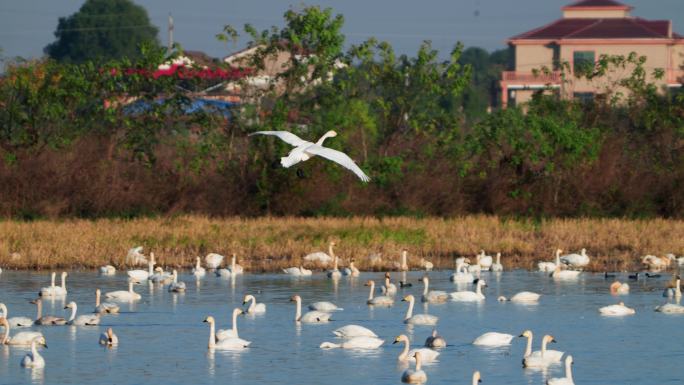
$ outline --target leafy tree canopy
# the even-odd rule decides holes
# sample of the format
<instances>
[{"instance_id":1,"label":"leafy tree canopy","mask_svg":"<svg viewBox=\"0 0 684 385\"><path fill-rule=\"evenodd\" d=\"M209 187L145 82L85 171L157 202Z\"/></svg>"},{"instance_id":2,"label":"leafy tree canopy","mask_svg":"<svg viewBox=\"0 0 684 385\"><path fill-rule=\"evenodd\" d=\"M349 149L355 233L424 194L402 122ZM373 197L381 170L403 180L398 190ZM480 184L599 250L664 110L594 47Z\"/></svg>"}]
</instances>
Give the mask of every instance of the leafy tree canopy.
<instances>
[{"instance_id":1,"label":"leafy tree canopy","mask_svg":"<svg viewBox=\"0 0 684 385\"><path fill-rule=\"evenodd\" d=\"M81 63L90 60L107 60L127 57L133 59L140 55L139 45L143 43L158 45L157 38L158 29L151 24L146 10L130 0L87 0L78 12L66 18L60 18L55 33L56 41L45 47L44 51L51 57L61 61Z\"/></svg>"}]
</instances>

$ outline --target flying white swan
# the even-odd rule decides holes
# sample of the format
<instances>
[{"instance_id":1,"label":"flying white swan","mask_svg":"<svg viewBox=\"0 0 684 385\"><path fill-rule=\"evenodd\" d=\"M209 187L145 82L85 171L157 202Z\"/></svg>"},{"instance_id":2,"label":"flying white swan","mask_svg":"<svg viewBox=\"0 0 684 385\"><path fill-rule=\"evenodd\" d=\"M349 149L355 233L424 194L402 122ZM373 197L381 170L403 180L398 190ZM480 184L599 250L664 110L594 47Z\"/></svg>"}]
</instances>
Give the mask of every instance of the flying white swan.
<instances>
[{"instance_id":1,"label":"flying white swan","mask_svg":"<svg viewBox=\"0 0 684 385\"><path fill-rule=\"evenodd\" d=\"M482 346L495 347L506 346L510 345L512 340L514 336L510 334L494 332L487 332L478 337L473 341L473 345Z\"/></svg>"},{"instance_id":2,"label":"flying white swan","mask_svg":"<svg viewBox=\"0 0 684 385\"><path fill-rule=\"evenodd\" d=\"M116 274L116 269L114 266L110 265L100 266L99 271L100 275L105 276L111 276Z\"/></svg>"},{"instance_id":3,"label":"flying white swan","mask_svg":"<svg viewBox=\"0 0 684 385\"><path fill-rule=\"evenodd\" d=\"M556 268L558 266L561 264L560 259L560 255L563 251L561 249L557 249L555 253L555 262L540 262L538 263L538 267L539 271L546 272L553 272Z\"/></svg>"},{"instance_id":4,"label":"flying white swan","mask_svg":"<svg viewBox=\"0 0 684 385\"><path fill-rule=\"evenodd\" d=\"M541 294L536 293L527 291L523 291L523 292L516 293L510 300L511 302L524 303L534 303L538 302L541 295Z\"/></svg>"},{"instance_id":5,"label":"flying white swan","mask_svg":"<svg viewBox=\"0 0 684 385\"><path fill-rule=\"evenodd\" d=\"M312 253L306 255L303 259L308 262L316 262L321 264L326 265L333 260L334 253L332 248L337 244L333 241L330 241L328 245L328 253L320 251Z\"/></svg>"},{"instance_id":6,"label":"flying white swan","mask_svg":"<svg viewBox=\"0 0 684 385\"><path fill-rule=\"evenodd\" d=\"M472 302L481 301L485 299L485 297L482 293L482 287L485 287L487 285L483 279L478 279L476 286L476 292L470 291L460 291L449 293L449 298L450 296L451 301L464 302Z\"/></svg>"},{"instance_id":7,"label":"flying white swan","mask_svg":"<svg viewBox=\"0 0 684 385\"><path fill-rule=\"evenodd\" d=\"M415 361L415 353L419 351L424 363L434 362L440 354L440 353L436 351L429 348L415 348L410 350L410 342L409 337L403 334L398 336L394 339L393 344L396 344L402 342L404 343L404 347L402 351L397 358L400 361Z\"/></svg>"},{"instance_id":8,"label":"flying white swan","mask_svg":"<svg viewBox=\"0 0 684 385\"><path fill-rule=\"evenodd\" d=\"M357 337L352 337L338 344L330 342L323 342L320 346L320 348L325 349L337 348L350 349L376 349L380 347L385 341L377 337L365 336L355 336Z\"/></svg>"},{"instance_id":9,"label":"flying white swan","mask_svg":"<svg viewBox=\"0 0 684 385\"><path fill-rule=\"evenodd\" d=\"M39 298L29 303L35 304L37 308L37 314L36 319L34 323L36 325L43 325L47 326L56 325L65 325L66 321L64 318L50 315L44 316L42 314L42 299Z\"/></svg>"},{"instance_id":10,"label":"flying white swan","mask_svg":"<svg viewBox=\"0 0 684 385\"><path fill-rule=\"evenodd\" d=\"M607 316L618 316L631 315L635 314L635 310L626 306L623 301L618 303L619 304L606 306L599 309L600 314Z\"/></svg>"},{"instance_id":11,"label":"flying white swan","mask_svg":"<svg viewBox=\"0 0 684 385\"><path fill-rule=\"evenodd\" d=\"M301 297L298 295L293 295L290 300L292 302L296 302L296 307L295 322L310 323L321 323L330 321L331 313L313 310L314 311L310 311L303 315L301 313Z\"/></svg>"},{"instance_id":12,"label":"flying white swan","mask_svg":"<svg viewBox=\"0 0 684 385\"><path fill-rule=\"evenodd\" d=\"M336 132L331 130L326 133L315 143L303 140L291 133L286 131L260 131L249 134L249 136L258 135L271 135L276 136L285 142L295 147L287 156L281 158L281 165L286 168L309 159L317 155L337 163L350 170L355 174L364 182L369 182L370 178L358 167L350 157L343 153L323 146L324 139L337 136Z\"/></svg>"},{"instance_id":13,"label":"flying white swan","mask_svg":"<svg viewBox=\"0 0 684 385\"><path fill-rule=\"evenodd\" d=\"M169 286L167 291L171 292L182 293L186 291L186 286L185 282L179 281L178 280L178 275L177 270L174 269L172 273L173 281Z\"/></svg>"},{"instance_id":14,"label":"flying white swan","mask_svg":"<svg viewBox=\"0 0 684 385\"><path fill-rule=\"evenodd\" d=\"M337 336L342 338L365 337L378 337L375 333L369 329L362 326L356 325L350 324L352 325L346 325L333 331L333 334Z\"/></svg>"},{"instance_id":15,"label":"flying white swan","mask_svg":"<svg viewBox=\"0 0 684 385\"><path fill-rule=\"evenodd\" d=\"M250 302L250 304L246 310L244 312L248 314L262 314L266 312L266 307L265 303L257 303L255 297L252 295L245 295L243 299L243 305L248 304L246 303Z\"/></svg>"},{"instance_id":16,"label":"flying white swan","mask_svg":"<svg viewBox=\"0 0 684 385\"><path fill-rule=\"evenodd\" d=\"M501 253L499 252L497 252L496 257L496 262L491 265L490 270L490 271L495 272L502 272L503 270L503 265L502 265L500 260L501 258Z\"/></svg>"},{"instance_id":17,"label":"flying white swan","mask_svg":"<svg viewBox=\"0 0 684 385\"><path fill-rule=\"evenodd\" d=\"M43 334L40 332L30 331L26 331L17 333L13 336L11 336L11 328L6 318L0 316L0 326L3 326L5 329L5 333L0 341L0 345L10 345L29 346L34 339L39 337L43 337Z\"/></svg>"},{"instance_id":18,"label":"flying white swan","mask_svg":"<svg viewBox=\"0 0 684 385\"><path fill-rule=\"evenodd\" d=\"M44 337L40 336L33 339L30 344L31 346L31 350L22 360L20 364L22 367L29 368L45 368L45 361L43 357L38 353L36 346L40 345L47 348L47 344Z\"/></svg>"},{"instance_id":19,"label":"flying white swan","mask_svg":"<svg viewBox=\"0 0 684 385\"><path fill-rule=\"evenodd\" d=\"M426 347L435 348L442 348L447 346L446 340L441 336L439 336L436 329L433 329L432 334L426 339L425 344Z\"/></svg>"},{"instance_id":20,"label":"flying white swan","mask_svg":"<svg viewBox=\"0 0 684 385\"><path fill-rule=\"evenodd\" d=\"M416 363L415 370L409 368L404 371L400 380L405 383L416 384L421 384L427 382L427 376L425 372L421 368L422 360L420 351L414 354Z\"/></svg>"},{"instance_id":21,"label":"flying white swan","mask_svg":"<svg viewBox=\"0 0 684 385\"><path fill-rule=\"evenodd\" d=\"M283 273L293 276L310 276L312 275L312 271L304 268L301 266L299 267L292 267L283 269Z\"/></svg>"},{"instance_id":22,"label":"flying white swan","mask_svg":"<svg viewBox=\"0 0 684 385\"><path fill-rule=\"evenodd\" d=\"M210 327L210 333L208 345L208 349L229 350L239 350L247 348L251 343L236 336L219 339L215 333L215 319L211 316L207 316L203 322L209 323Z\"/></svg>"},{"instance_id":23,"label":"flying white swan","mask_svg":"<svg viewBox=\"0 0 684 385\"><path fill-rule=\"evenodd\" d=\"M193 276L194 276L199 279L205 277L206 273L206 269L205 268L201 266L201 259L198 255L198 257L196 257L196 264L192 271Z\"/></svg>"},{"instance_id":24,"label":"flying white swan","mask_svg":"<svg viewBox=\"0 0 684 385\"><path fill-rule=\"evenodd\" d=\"M128 282L129 287L128 291L122 290L109 292L105 293L105 298L115 301L125 302L128 301L141 300L141 295L133 291L133 285L138 283L131 281Z\"/></svg>"},{"instance_id":25,"label":"flying white swan","mask_svg":"<svg viewBox=\"0 0 684 385\"><path fill-rule=\"evenodd\" d=\"M518 337L527 337L527 344L523 359L523 366L537 368L543 367L560 362L564 352L553 350L547 350L547 343L551 342L556 343L555 339L549 335L545 335L542 339L541 350L533 352L531 348L532 344L533 335L530 330L526 330Z\"/></svg>"},{"instance_id":26,"label":"flying white swan","mask_svg":"<svg viewBox=\"0 0 684 385\"><path fill-rule=\"evenodd\" d=\"M70 317L67 322L68 325L81 326L95 326L100 324L100 319L99 314L87 315L83 315L76 317L77 309L77 304L73 301L72 301L63 308L65 309L71 309L71 313Z\"/></svg>"},{"instance_id":27,"label":"flying white swan","mask_svg":"<svg viewBox=\"0 0 684 385\"><path fill-rule=\"evenodd\" d=\"M99 344L108 347L113 347L118 346L118 341L119 343L118 337L115 333L114 335L113 329L110 327L103 333L99 336Z\"/></svg>"},{"instance_id":28,"label":"flying white swan","mask_svg":"<svg viewBox=\"0 0 684 385\"><path fill-rule=\"evenodd\" d=\"M101 298L101 293L100 289L96 289L96 301L95 308L93 312L99 314L104 314L102 313L110 314L114 314L119 313L120 308L117 304L106 302L100 302Z\"/></svg>"},{"instance_id":29,"label":"flying white swan","mask_svg":"<svg viewBox=\"0 0 684 385\"><path fill-rule=\"evenodd\" d=\"M571 369L573 362L573 357L570 355L568 355L565 360L565 377L555 378L551 378L547 381L547 385L574 385L572 374L572 369Z\"/></svg>"},{"instance_id":30,"label":"flying white swan","mask_svg":"<svg viewBox=\"0 0 684 385\"><path fill-rule=\"evenodd\" d=\"M149 262L143 253L142 254L143 248L142 246L138 246L132 248L128 250L126 258L126 263L130 265L145 265ZM152 253L150 258L153 259Z\"/></svg>"},{"instance_id":31,"label":"flying white swan","mask_svg":"<svg viewBox=\"0 0 684 385\"><path fill-rule=\"evenodd\" d=\"M132 270L127 271L127 275L128 275L130 279L140 282L147 281L153 274L154 264L151 260L148 264L148 270L144 270L140 269Z\"/></svg>"},{"instance_id":32,"label":"flying white swan","mask_svg":"<svg viewBox=\"0 0 684 385\"><path fill-rule=\"evenodd\" d=\"M209 269L214 269L218 268L221 264L224 258L225 257L221 255L216 253L209 253L209 254L205 256L205 263Z\"/></svg>"},{"instance_id":33,"label":"flying white swan","mask_svg":"<svg viewBox=\"0 0 684 385\"><path fill-rule=\"evenodd\" d=\"M392 306L394 302L394 299L386 295L374 297L374 293L375 285L374 281L370 280L363 286L370 286L369 296L367 300L367 305L382 306Z\"/></svg>"},{"instance_id":34,"label":"flying white swan","mask_svg":"<svg viewBox=\"0 0 684 385\"><path fill-rule=\"evenodd\" d=\"M384 278L384 284L381 288L382 293L389 296L395 295L397 293L397 289L396 285L391 282L391 276L389 272L386 272Z\"/></svg>"},{"instance_id":35,"label":"flying white swan","mask_svg":"<svg viewBox=\"0 0 684 385\"><path fill-rule=\"evenodd\" d=\"M228 338L239 338L237 323L237 317L245 312L240 308L234 308L232 315L232 325L231 329L219 329L215 334L216 340L217 342ZM213 321L213 316L212 319Z\"/></svg>"},{"instance_id":36,"label":"flying white swan","mask_svg":"<svg viewBox=\"0 0 684 385\"><path fill-rule=\"evenodd\" d=\"M34 321L28 317L14 317L8 318L8 309L4 303L0 303L0 310L2 313L1 317L6 318L9 324L13 327L29 327L34 325Z\"/></svg>"},{"instance_id":37,"label":"flying white swan","mask_svg":"<svg viewBox=\"0 0 684 385\"><path fill-rule=\"evenodd\" d=\"M449 298L448 292L442 291L438 291L434 290L429 292L429 276L425 276L420 279L424 285L424 290L421 299L422 302L438 303L442 302L446 302Z\"/></svg>"},{"instance_id":38,"label":"flying white swan","mask_svg":"<svg viewBox=\"0 0 684 385\"><path fill-rule=\"evenodd\" d=\"M413 295L407 295L401 300L405 302L409 302L407 312L404 318L404 323L408 324L419 325L436 325L438 321L438 317L433 315L427 314L421 314L413 315L413 308L415 303L415 299Z\"/></svg>"},{"instance_id":39,"label":"flying white swan","mask_svg":"<svg viewBox=\"0 0 684 385\"><path fill-rule=\"evenodd\" d=\"M565 264L574 267L583 267L589 264L590 260L589 256L586 253L586 249L582 248L580 254L575 253L566 255L560 257L560 261Z\"/></svg>"}]
</instances>

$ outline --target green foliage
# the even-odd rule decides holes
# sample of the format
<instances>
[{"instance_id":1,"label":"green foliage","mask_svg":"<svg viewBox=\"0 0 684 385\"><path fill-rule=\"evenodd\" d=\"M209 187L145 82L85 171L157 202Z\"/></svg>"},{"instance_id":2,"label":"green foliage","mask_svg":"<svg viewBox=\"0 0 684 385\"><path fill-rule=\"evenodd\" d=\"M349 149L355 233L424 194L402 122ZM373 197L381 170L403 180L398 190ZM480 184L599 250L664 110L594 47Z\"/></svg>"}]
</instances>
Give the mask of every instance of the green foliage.
<instances>
[{"instance_id":1,"label":"green foliage","mask_svg":"<svg viewBox=\"0 0 684 385\"><path fill-rule=\"evenodd\" d=\"M135 4L130 0L87 0L76 13L66 18L60 18L55 33L56 41L45 47L45 53L57 60L66 62L83 63L89 60L104 61L126 57L133 59L140 57L139 46L144 43L149 44L157 44L157 37L158 29L151 24L146 10L142 7Z\"/></svg>"}]
</instances>

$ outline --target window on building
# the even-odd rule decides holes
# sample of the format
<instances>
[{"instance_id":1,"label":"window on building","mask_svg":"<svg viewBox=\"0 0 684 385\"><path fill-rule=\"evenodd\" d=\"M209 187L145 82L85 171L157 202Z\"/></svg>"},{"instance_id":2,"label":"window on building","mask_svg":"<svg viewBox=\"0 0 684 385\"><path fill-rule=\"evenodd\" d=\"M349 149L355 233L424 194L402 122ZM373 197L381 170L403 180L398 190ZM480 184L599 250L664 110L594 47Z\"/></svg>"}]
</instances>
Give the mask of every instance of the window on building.
<instances>
[{"instance_id":1,"label":"window on building","mask_svg":"<svg viewBox=\"0 0 684 385\"><path fill-rule=\"evenodd\" d=\"M593 102L594 98L594 93L588 92L575 92L573 96L577 100L582 103L589 103Z\"/></svg>"},{"instance_id":2,"label":"window on building","mask_svg":"<svg viewBox=\"0 0 684 385\"><path fill-rule=\"evenodd\" d=\"M578 73L585 73L594 69L595 63L595 55L594 51L575 51L573 54L573 72Z\"/></svg>"}]
</instances>

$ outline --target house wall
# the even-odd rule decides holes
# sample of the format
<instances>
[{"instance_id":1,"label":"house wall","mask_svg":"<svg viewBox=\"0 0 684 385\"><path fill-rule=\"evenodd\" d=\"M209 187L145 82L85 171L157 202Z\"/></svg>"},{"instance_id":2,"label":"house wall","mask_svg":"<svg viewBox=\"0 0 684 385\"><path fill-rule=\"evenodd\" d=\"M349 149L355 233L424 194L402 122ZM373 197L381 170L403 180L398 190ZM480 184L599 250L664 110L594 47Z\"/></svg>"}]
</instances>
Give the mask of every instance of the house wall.
<instances>
[{"instance_id":1,"label":"house wall","mask_svg":"<svg viewBox=\"0 0 684 385\"><path fill-rule=\"evenodd\" d=\"M543 45L515 45L515 70L519 72L531 72L535 69L539 69L544 66L548 67L549 69L553 69L553 55L554 51L552 47Z\"/></svg>"}]
</instances>

